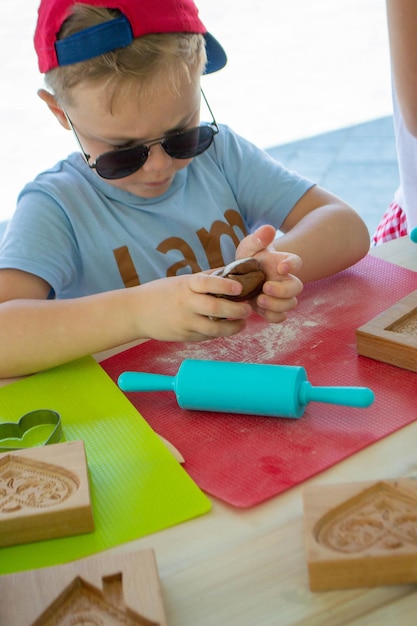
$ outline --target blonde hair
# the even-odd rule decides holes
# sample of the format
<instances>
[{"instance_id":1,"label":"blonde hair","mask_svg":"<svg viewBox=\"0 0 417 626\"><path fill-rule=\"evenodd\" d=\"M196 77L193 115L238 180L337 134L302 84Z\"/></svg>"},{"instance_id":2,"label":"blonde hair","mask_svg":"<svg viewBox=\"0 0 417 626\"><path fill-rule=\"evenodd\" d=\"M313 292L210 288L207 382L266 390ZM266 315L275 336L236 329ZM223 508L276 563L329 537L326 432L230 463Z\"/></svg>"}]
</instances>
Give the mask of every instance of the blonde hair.
<instances>
[{"instance_id":1,"label":"blonde hair","mask_svg":"<svg viewBox=\"0 0 417 626\"><path fill-rule=\"evenodd\" d=\"M103 84L107 86L111 107L116 99L122 92L126 96L126 89L136 89L136 93L146 91L148 95L157 91L161 81L170 83L174 91L178 92L180 83L185 79L190 82L202 74L207 60L204 39L201 34L179 33L166 33L162 34L151 34L137 38L128 46L76 64L56 68L45 74L45 82L61 104L70 104L72 99L71 93L73 88L84 82ZM79 4L74 4L72 15L65 21L57 38L65 38L84 29L116 18L121 15L119 11Z\"/></svg>"}]
</instances>

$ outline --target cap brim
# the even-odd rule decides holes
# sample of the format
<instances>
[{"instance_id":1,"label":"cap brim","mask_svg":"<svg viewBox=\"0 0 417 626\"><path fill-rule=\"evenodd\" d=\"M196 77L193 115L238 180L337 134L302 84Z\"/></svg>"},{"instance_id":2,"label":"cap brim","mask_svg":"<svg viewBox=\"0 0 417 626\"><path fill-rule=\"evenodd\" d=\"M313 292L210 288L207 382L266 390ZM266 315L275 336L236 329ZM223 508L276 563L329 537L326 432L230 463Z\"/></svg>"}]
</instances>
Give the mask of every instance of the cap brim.
<instances>
[{"instance_id":1,"label":"cap brim","mask_svg":"<svg viewBox=\"0 0 417 626\"><path fill-rule=\"evenodd\" d=\"M227 56L223 48L220 44L211 34L207 32L204 36L206 44L207 62L204 74L207 74L215 72L221 69L226 65L227 61Z\"/></svg>"}]
</instances>

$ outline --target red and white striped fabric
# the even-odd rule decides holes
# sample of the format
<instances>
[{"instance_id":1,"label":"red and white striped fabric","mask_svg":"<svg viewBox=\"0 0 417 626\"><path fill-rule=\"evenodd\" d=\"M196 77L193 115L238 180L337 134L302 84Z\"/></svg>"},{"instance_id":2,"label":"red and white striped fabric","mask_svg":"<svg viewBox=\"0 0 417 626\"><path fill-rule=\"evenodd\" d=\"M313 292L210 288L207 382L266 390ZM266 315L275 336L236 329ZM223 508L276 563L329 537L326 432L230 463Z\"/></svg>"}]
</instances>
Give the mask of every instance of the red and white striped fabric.
<instances>
[{"instance_id":1,"label":"red and white striped fabric","mask_svg":"<svg viewBox=\"0 0 417 626\"><path fill-rule=\"evenodd\" d=\"M393 201L389 206L382 218L372 238L372 244L373 246L407 235L408 230L407 227L407 221L406 214L398 204L397 202Z\"/></svg>"}]
</instances>

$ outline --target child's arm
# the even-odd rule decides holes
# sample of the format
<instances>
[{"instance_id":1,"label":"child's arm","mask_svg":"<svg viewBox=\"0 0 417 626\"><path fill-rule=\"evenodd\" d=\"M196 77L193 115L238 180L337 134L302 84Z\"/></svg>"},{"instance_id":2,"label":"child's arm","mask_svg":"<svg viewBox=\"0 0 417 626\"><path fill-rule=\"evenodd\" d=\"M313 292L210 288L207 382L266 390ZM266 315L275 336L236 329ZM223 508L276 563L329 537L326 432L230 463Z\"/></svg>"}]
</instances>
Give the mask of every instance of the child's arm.
<instances>
[{"instance_id":1,"label":"child's arm","mask_svg":"<svg viewBox=\"0 0 417 626\"><path fill-rule=\"evenodd\" d=\"M369 232L362 218L347 204L329 192L316 185L308 191L295 206L284 222L282 229L285 235L276 242L276 249L298 254L302 259L302 268L298 275L304 283L332 275L356 263L368 253L370 244Z\"/></svg>"},{"instance_id":2,"label":"child's arm","mask_svg":"<svg viewBox=\"0 0 417 626\"><path fill-rule=\"evenodd\" d=\"M282 299L288 298L288 291L296 289L294 282L296 276L303 282L315 280L334 274L354 264L367 254L369 247L369 232L363 221L353 209L332 194L317 186L310 189L295 206L282 225L283 236L275 238L275 229L271 226L263 226L243 240L237 249L237 259L253 255L260 261L267 278L263 290L256 300L256 310L270 322L280 322L283 318Z\"/></svg>"},{"instance_id":3,"label":"child's arm","mask_svg":"<svg viewBox=\"0 0 417 626\"><path fill-rule=\"evenodd\" d=\"M215 297L207 293L232 295L240 292L242 286L233 281L203 273L157 280L138 287L117 290L85 297L65 300L46 300L50 288L48 284L36 276L15 270L0 270L0 277L0 346L0 377L17 376L41 370L90 354L104 350L135 340L152 338L169 341L198 341L220 336L228 336L241 331L251 310L249 305Z\"/></svg>"},{"instance_id":4,"label":"child's arm","mask_svg":"<svg viewBox=\"0 0 417 626\"><path fill-rule=\"evenodd\" d=\"M169 341L198 341L220 336L230 336L242 330L251 311L250 304L235 302L208 294L238 295L242 286L235 281L204 273L161 279L139 286L68 300L46 300L50 288L48 284L36 276L15 270L0 270L0 377L18 376L38 371L135 340L152 338Z\"/></svg>"}]
</instances>

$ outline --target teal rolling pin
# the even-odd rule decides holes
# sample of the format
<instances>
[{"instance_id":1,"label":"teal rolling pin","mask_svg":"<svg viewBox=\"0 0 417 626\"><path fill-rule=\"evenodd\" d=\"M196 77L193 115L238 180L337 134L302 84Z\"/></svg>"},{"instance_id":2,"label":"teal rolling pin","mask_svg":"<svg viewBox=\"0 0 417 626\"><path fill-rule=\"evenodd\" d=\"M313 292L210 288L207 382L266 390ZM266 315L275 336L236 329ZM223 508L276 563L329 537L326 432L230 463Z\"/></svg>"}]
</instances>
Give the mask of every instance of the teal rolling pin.
<instances>
[{"instance_id":1,"label":"teal rolling pin","mask_svg":"<svg viewBox=\"0 0 417 626\"><path fill-rule=\"evenodd\" d=\"M301 418L307 404L312 401L362 408L370 406L375 398L371 389L364 387L342 387L312 386L303 367L295 366L187 359L182 362L176 376L137 372L123 372L118 379L118 386L126 392L174 391L179 406L184 409L249 414L293 418Z\"/></svg>"}]
</instances>

